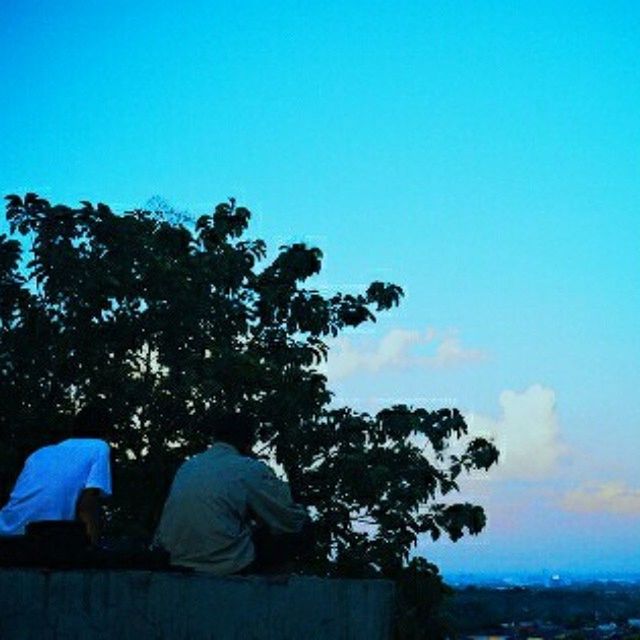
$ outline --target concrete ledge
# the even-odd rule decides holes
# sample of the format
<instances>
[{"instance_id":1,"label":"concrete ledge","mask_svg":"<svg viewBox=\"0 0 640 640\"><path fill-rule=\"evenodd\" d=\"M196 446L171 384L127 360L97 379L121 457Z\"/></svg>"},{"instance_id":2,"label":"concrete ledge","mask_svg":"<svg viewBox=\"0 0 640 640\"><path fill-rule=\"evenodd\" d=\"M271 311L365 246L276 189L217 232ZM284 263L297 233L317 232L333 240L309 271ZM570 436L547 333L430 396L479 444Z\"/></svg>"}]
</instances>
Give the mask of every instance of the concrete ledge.
<instances>
[{"instance_id":1,"label":"concrete ledge","mask_svg":"<svg viewBox=\"0 0 640 640\"><path fill-rule=\"evenodd\" d=\"M0 639L5 640L147 640L321 640L385 640L390 637L394 590L392 582L367 580L330 580L294 576L285 581L256 577L219 578L203 574L187 574L138 571L51 571L32 569L0 569Z\"/></svg>"}]
</instances>

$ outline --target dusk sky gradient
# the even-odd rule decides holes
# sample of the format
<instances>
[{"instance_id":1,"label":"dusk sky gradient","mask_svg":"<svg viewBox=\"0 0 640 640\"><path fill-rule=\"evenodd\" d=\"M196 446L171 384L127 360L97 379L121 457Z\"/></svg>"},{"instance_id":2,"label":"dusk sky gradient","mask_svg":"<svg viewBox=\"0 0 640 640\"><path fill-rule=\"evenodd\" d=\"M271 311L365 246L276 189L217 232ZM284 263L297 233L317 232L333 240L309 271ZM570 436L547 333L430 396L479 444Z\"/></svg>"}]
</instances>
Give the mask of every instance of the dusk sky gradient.
<instances>
[{"instance_id":1,"label":"dusk sky gradient","mask_svg":"<svg viewBox=\"0 0 640 640\"><path fill-rule=\"evenodd\" d=\"M408 294L399 309L336 343L327 370L337 399L368 411L393 402L460 407L476 432L493 433L505 452L503 470L465 483L463 495L485 504L490 522L485 535L455 544L422 542L421 550L447 573L483 571L640 572L640 392L640 5L636 2L181 2L41 2L0 0L0 140L0 190L2 194L35 191L55 202L104 201L120 211L142 205L155 194L195 216L232 195L255 213L250 235L266 239L273 250L285 242L304 240L325 251L325 269L315 284L329 289L356 290L375 278L399 283Z\"/></svg>"}]
</instances>

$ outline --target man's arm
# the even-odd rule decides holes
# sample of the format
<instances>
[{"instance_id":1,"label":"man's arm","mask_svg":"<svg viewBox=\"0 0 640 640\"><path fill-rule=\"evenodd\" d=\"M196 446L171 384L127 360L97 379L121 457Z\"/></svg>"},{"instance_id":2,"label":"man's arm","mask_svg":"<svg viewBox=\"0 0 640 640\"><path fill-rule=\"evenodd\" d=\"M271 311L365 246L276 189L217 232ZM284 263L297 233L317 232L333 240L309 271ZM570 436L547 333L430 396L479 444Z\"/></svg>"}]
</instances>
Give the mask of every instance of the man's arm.
<instances>
[{"instance_id":1,"label":"man's arm","mask_svg":"<svg viewBox=\"0 0 640 640\"><path fill-rule=\"evenodd\" d=\"M247 496L249 508L259 521L264 524L275 534L298 533L309 519L307 512L303 506L293 502L288 485L277 478L271 469L261 462L255 462L250 468L246 479L248 492Z\"/></svg>"},{"instance_id":2,"label":"man's arm","mask_svg":"<svg viewBox=\"0 0 640 640\"><path fill-rule=\"evenodd\" d=\"M111 496L111 451L109 445L103 441L97 441L95 445L92 463L85 484L76 505L76 517L85 524L91 543L95 544L98 540L101 530L101 498Z\"/></svg>"},{"instance_id":3,"label":"man's arm","mask_svg":"<svg viewBox=\"0 0 640 640\"><path fill-rule=\"evenodd\" d=\"M100 489L89 488L82 491L76 505L76 515L77 519L84 523L91 543L96 544L99 538L101 529Z\"/></svg>"}]
</instances>

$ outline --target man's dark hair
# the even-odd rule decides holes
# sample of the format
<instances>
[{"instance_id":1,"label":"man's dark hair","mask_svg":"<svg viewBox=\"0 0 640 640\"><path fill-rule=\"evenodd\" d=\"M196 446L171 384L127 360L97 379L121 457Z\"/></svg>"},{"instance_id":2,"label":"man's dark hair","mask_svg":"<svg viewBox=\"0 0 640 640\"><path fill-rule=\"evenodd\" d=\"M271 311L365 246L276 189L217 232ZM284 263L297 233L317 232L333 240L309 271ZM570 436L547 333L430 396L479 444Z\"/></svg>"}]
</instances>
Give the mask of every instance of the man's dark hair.
<instances>
[{"instance_id":1,"label":"man's dark hair","mask_svg":"<svg viewBox=\"0 0 640 640\"><path fill-rule=\"evenodd\" d=\"M97 403L89 403L79 410L74 419L72 425L72 436L78 438L90 438L107 439L111 428L111 413L105 404L96 402Z\"/></svg>"},{"instance_id":2,"label":"man's dark hair","mask_svg":"<svg viewBox=\"0 0 640 640\"><path fill-rule=\"evenodd\" d=\"M245 415L236 413L221 414L211 418L211 428L214 441L227 443L232 445L241 451L248 449L254 442L256 435L256 425L253 419Z\"/></svg>"}]
</instances>

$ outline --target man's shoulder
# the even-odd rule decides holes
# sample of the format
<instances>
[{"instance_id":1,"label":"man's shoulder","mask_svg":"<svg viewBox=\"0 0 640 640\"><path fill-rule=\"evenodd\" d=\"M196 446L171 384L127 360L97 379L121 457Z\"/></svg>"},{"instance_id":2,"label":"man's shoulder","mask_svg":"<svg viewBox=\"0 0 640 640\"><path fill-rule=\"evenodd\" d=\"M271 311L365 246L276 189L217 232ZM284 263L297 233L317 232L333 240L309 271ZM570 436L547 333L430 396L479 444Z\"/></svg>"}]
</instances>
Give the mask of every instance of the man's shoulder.
<instances>
[{"instance_id":1,"label":"man's shoulder","mask_svg":"<svg viewBox=\"0 0 640 640\"><path fill-rule=\"evenodd\" d=\"M110 445L104 440L96 438L71 438L62 442L57 446L63 449L67 448L71 449L80 450L91 452L97 452L104 453L110 451Z\"/></svg>"},{"instance_id":2,"label":"man's shoulder","mask_svg":"<svg viewBox=\"0 0 640 640\"><path fill-rule=\"evenodd\" d=\"M257 479L271 479L275 477L275 475L271 467L262 460L250 457L243 457L244 470L247 476Z\"/></svg>"},{"instance_id":3,"label":"man's shoulder","mask_svg":"<svg viewBox=\"0 0 640 640\"><path fill-rule=\"evenodd\" d=\"M224 446L215 445L202 452L194 455L184 462L180 468L205 467L210 470L223 468L228 469L234 469L244 475L257 476L267 476L273 473L270 467L262 460L252 457L240 454L234 449Z\"/></svg>"},{"instance_id":4,"label":"man's shoulder","mask_svg":"<svg viewBox=\"0 0 640 640\"><path fill-rule=\"evenodd\" d=\"M265 463L258 459L235 452L234 453L221 456L219 459L221 463L240 470L244 473L251 474L259 474L269 470Z\"/></svg>"},{"instance_id":5,"label":"man's shoulder","mask_svg":"<svg viewBox=\"0 0 640 640\"><path fill-rule=\"evenodd\" d=\"M101 460L110 457L110 445L105 441L100 439L88 438L70 438L50 448L50 453L46 454L50 457L62 460L74 461L87 460Z\"/></svg>"}]
</instances>

